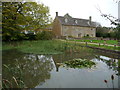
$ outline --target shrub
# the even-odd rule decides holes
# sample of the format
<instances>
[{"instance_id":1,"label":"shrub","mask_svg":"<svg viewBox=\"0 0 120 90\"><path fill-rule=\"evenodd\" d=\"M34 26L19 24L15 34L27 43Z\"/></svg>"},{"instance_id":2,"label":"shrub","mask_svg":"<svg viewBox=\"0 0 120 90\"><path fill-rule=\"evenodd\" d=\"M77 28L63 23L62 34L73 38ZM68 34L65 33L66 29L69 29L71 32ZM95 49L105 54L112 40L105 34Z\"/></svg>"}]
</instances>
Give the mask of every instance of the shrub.
<instances>
[{"instance_id":1,"label":"shrub","mask_svg":"<svg viewBox=\"0 0 120 90\"><path fill-rule=\"evenodd\" d=\"M19 32L21 31L10 31L12 32L4 33L2 35L2 41L18 41L19 39L19 41L24 39L25 35L26 34Z\"/></svg>"},{"instance_id":2,"label":"shrub","mask_svg":"<svg viewBox=\"0 0 120 90\"><path fill-rule=\"evenodd\" d=\"M68 38L75 38L71 35L69 35Z\"/></svg>"},{"instance_id":3,"label":"shrub","mask_svg":"<svg viewBox=\"0 0 120 90\"><path fill-rule=\"evenodd\" d=\"M37 33L35 38L38 40L49 40L53 39L53 35L54 36L52 32L50 31L41 31L43 32L39 32Z\"/></svg>"},{"instance_id":4,"label":"shrub","mask_svg":"<svg viewBox=\"0 0 120 90\"><path fill-rule=\"evenodd\" d=\"M35 40L35 35L31 33L29 34L25 34L24 40Z\"/></svg>"}]
</instances>

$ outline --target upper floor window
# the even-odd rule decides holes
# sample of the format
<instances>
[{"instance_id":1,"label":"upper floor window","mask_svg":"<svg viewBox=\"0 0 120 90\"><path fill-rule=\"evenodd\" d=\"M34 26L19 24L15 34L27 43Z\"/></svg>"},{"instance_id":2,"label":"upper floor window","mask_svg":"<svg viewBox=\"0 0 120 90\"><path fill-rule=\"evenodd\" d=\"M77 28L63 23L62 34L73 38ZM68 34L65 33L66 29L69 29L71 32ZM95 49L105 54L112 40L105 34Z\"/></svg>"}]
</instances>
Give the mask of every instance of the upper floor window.
<instances>
[{"instance_id":1,"label":"upper floor window","mask_svg":"<svg viewBox=\"0 0 120 90\"><path fill-rule=\"evenodd\" d=\"M78 22L76 19L75 21L76 25Z\"/></svg>"},{"instance_id":2,"label":"upper floor window","mask_svg":"<svg viewBox=\"0 0 120 90\"><path fill-rule=\"evenodd\" d=\"M68 21L68 19L66 17L65 20L66 24Z\"/></svg>"}]
</instances>

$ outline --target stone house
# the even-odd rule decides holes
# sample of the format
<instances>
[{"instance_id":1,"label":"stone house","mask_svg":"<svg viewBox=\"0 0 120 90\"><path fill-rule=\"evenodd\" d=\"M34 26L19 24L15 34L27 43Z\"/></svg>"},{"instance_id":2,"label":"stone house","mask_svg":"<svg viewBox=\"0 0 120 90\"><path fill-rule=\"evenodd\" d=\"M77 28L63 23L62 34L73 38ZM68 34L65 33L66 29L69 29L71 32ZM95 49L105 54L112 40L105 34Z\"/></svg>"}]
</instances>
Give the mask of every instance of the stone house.
<instances>
[{"instance_id":1,"label":"stone house","mask_svg":"<svg viewBox=\"0 0 120 90\"><path fill-rule=\"evenodd\" d=\"M56 36L57 37L71 36L73 37L80 38L85 36L94 37L96 36L96 23L90 20L93 18L90 16L89 19L85 19L73 18L68 14L67 14L63 16L58 16L58 12L56 12L56 16L53 23L53 32Z\"/></svg>"}]
</instances>

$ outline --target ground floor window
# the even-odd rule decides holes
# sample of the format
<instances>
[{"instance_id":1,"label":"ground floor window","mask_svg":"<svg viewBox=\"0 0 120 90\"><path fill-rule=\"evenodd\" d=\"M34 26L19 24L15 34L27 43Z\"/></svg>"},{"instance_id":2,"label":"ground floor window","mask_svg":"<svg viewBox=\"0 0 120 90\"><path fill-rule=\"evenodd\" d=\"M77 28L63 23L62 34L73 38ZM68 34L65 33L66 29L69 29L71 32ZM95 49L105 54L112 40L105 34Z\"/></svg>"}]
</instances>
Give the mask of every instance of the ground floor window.
<instances>
[{"instance_id":1,"label":"ground floor window","mask_svg":"<svg viewBox=\"0 0 120 90\"><path fill-rule=\"evenodd\" d=\"M81 33L80 34L79 32L78 37L81 37Z\"/></svg>"}]
</instances>

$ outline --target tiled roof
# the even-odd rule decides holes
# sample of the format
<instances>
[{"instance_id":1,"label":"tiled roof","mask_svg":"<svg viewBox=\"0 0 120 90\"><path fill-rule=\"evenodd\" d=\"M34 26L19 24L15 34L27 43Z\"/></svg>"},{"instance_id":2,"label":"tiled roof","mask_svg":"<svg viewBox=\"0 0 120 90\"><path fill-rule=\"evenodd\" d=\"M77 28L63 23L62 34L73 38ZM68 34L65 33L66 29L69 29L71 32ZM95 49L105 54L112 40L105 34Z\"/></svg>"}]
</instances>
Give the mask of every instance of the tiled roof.
<instances>
[{"instance_id":1,"label":"tiled roof","mask_svg":"<svg viewBox=\"0 0 120 90\"><path fill-rule=\"evenodd\" d=\"M90 22L90 20L85 19L73 18L67 14L64 16L57 16L61 24L64 25L77 26L90 27L91 26L92 27L96 27L96 23L94 22Z\"/></svg>"}]
</instances>

